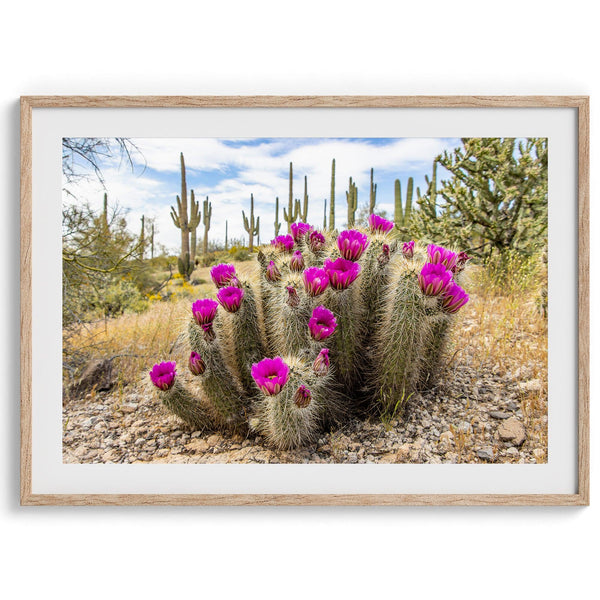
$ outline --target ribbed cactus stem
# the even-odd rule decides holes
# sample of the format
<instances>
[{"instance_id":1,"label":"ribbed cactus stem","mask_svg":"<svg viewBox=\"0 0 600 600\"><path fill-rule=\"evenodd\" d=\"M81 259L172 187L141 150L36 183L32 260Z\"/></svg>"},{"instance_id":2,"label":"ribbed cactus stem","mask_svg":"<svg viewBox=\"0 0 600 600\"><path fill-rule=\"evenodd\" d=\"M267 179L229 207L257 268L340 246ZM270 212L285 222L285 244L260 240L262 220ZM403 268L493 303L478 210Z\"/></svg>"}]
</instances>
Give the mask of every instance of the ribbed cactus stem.
<instances>
[{"instance_id":1,"label":"ribbed cactus stem","mask_svg":"<svg viewBox=\"0 0 600 600\"><path fill-rule=\"evenodd\" d=\"M374 184L374 171L371 167L370 176L370 183L369 206L369 214L373 214L375 209L376 204L376 200L377 184Z\"/></svg>"},{"instance_id":2,"label":"ribbed cactus stem","mask_svg":"<svg viewBox=\"0 0 600 600\"><path fill-rule=\"evenodd\" d=\"M451 322L451 318L447 313L439 312L428 317L428 335L426 339L423 360L421 369L420 380L423 387L429 387L434 384L442 369L442 357L449 341L449 330Z\"/></svg>"},{"instance_id":3,"label":"ribbed cactus stem","mask_svg":"<svg viewBox=\"0 0 600 600\"><path fill-rule=\"evenodd\" d=\"M254 236L258 235L259 231L259 224L260 216L255 221L254 214L254 203L253 194L251 194L250 207L250 218L246 217L244 211L242 211L243 219L243 225L245 229L249 236L249 247L248 245L249 252L253 252L254 248Z\"/></svg>"},{"instance_id":4,"label":"ribbed cactus stem","mask_svg":"<svg viewBox=\"0 0 600 600\"><path fill-rule=\"evenodd\" d=\"M228 222L226 219L225 230L225 251L228 251Z\"/></svg>"},{"instance_id":5,"label":"ribbed cactus stem","mask_svg":"<svg viewBox=\"0 0 600 600\"><path fill-rule=\"evenodd\" d=\"M276 197L275 207L275 211L274 232L274 237L278 237L281 225L279 221L279 199L280 198Z\"/></svg>"},{"instance_id":6,"label":"ribbed cactus stem","mask_svg":"<svg viewBox=\"0 0 600 600\"><path fill-rule=\"evenodd\" d=\"M105 191L103 198L103 202L102 223L102 232L105 236L109 234L108 215L108 207L107 194Z\"/></svg>"},{"instance_id":7,"label":"ribbed cactus stem","mask_svg":"<svg viewBox=\"0 0 600 600\"><path fill-rule=\"evenodd\" d=\"M347 207L347 215L348 219L347 224L348 228L354 227L355 221L355 214L357 209L358 203L358 193L356 185L350 176L349 181L349 188L346 193Z\"/></svg>"},{"instance_id":8,"label":"ribbed cactus stem","mask_svg":"<svg viewBox=\"0 0 600 600\"><path fill-rule=\"evenodd\" d=\"M288 227L288 233L292 232L291 231L291 223L295 221L297 217L295 218L292 216L294 211L293 184L293 165L290 161L289 170L289 191L288 206L288 210L287 215L284 207L284 219L287 223Z\"/></svg>"},{"instance_id":9,"label":"ribbed cactus stem","mask_svg":"<svg viewBox=\"0 0 600 600\"><path fill-rule=\"evenodd\" d=\"M305 174L304 181L304 192L302 209L299 208L298 214L300 222L307 222L308 218L308 203L309 201L307 189L307 177Z\"/></svg>"},{"instance_id":10,"label":"ribbed cactus stem","mask_svg":"<svg viewBox=\"0 0 600 600\"><path fill-rule=\"evenodd\" d=\"M150 244L151 254L151 259L155 258L154 257L154 239L155 227L154 223L152 223L151 228Z\"/></svg>"},{"instance_id":11,"label":"ribbed cactus stem","mask_svg":"<svg viewBox=\"0 0 600 600\"><path fill-rule=\"evenodd\" d=\"M230 346L233 352L233 362L235 363L236 373L247 395L251 396L255 394L257 389L250 371L252 364L260 361L265 357L267 350L263 343L263 336L260 325L257 303L254 291L248 283L243 283L244 298L238 311L232 314L228 313L223 314L224 329L230 337Z\"/></svg>"},{"instance_id":12,"label":"ribbed cactus stem","mask_svg":"<svg viewBox=\"0 0 600 600\"><path fill-rule=\"evenodd\" d=\"M216 321L217 337L213 340L207 340L203 330L192 318L188 326L188 335L191 349L199 354L203 359L206 365L206 369L203 375L198 377L203 393L214 408L220 422L224 425L236 428L243 422L246 406L243 389L238 379L228 367L221 349L220 339L223 338L222 326Z\"/></svg>"},{"instance_id":13,"label":"ribbed cactus stem","mask_svg":"<svg viewBox=\"0 0 600 600\"><path fill-rule=\"evenodd\" d=\"M189 227L191 235L191 240L190 255L194 261L195 260L197 249L197 229L201 220L201 213L199 209L199 202L195 200L194 191L191 189L190 196L190 212Z\"/></svg>"},{"instance_id":14,"label":"ribbed cactus stem","mask_svg":"<svg viewBox=\"0 0 600 600\"><path fill-rule=\"evenodd\" d=\"M182 420L194 430L204 430L212 428L214 420L213 416L208 408L203 405L200 401L188 388L180 379L179 375L170 389L158 392L160 398L165 407Z\"/></svg>"},{"instance_id":15,"label":"ribbed cactus stem","mask_svg":"<svg viewBox=\"0 0 600 600\"><path fill-rule=\"evenodd\" d=\"M404 271L388 286L383 302L385 307L375 344L375 363L377 367L373 375L375 386L374 398L384 412L393 411L397 404L402 407L410 395L416 391L421 375L429 332L428 313L430 309L428 302L419 288L416 273L409 271Z\"/></svg>"},{"instance_id":16,"label":"ribbed cactus stem","mask_svg":"<svg viewBox=\"0 0 600 600\"><path fill-rule=\"evenodd\" d=\"M180 153L181 185L181 196L176 196L177 210L171 205L171 217L175 226L180 229L181 235L181 251L179 260L181 265L189 264L190 248L190 233L188 213L187 188L185 164L183 153ZM180 272L186 279L190 277L187 269L183 273L180 268Z\"/></svg>"},{"instance_id":17,"label":"ribbed cactus stem","mask_svg":"<svg viewBox=\"0 0 600 600\"><path fill-rule=\"evenodd\" d=\"M396 227L402 227L404 224L404 218L402 202L401 183L399 179L396 179L394 183L394 196L395 200L394 207L394 222Z\"/></svg>"},{"instance_id":18,"label":"ribbed cactus stem","mask_svg":"<svg viewBox=\"0 0 600 600\"><path fill-rule=\"evenodd\" d=\"M409 177L407 185L407 194L405 207L404 212L404 224L408 227L410 217L412 210L412 203L413 193L414 181L413 177Z\"/></svg>"},{"instance_id":19,"label":"ribbed cactus stem","mask_svg":"<svg viewBox=\"0 0 600 600\"><path fill-rule=\"evenodd\" d=\"M330 412L330 407L335 401L335 383L332 374L321 377L316 376L312 368L312 361L300 359L296 356L284 355L283 360L290 368L290 377L277 396L265 396L259 401L256 414L258 422L257 428L272 446L283 450L305 445L316 440L322 426L324 413ZM307 406L299 407L295 400L300 385L310 391L310 401Z\"/></svg>"},{"instance_id":20,"label":"ribbed cactus stem","mask_svg":"<svg viewBox=\"0 0 600 600\"><path fill-rule=\"evenodd\" d=\"M323 231L326 231L327 229L327 199L324 199L324 212L323 227Z\"/></svg>"},{"instance_id":21,"label":"ribbed cactus stem","mask_svg":"<svg viewBox=\"0 0 600 600\"><path fill-rule=\"evenodd\" d=\"M145 239L145 217L146 216L142 215L141 220L141 229L139 239L139 256L142 261L144 258L146 240Z\"/></svg>"},{"instance_id":22,"label":"ribbed cactus stem","mask_svg":"<svg viewBox=\"0 0 600 600\"><path fill-rule=\"evenodd\" d=\"M210 228L212 213L212 205L209 201L208 196L207 196L203 203L203 219L204 229L203 250L203 254L206 256L208 253L208 232Z\"/></svg>"},{"instance_id":23,"label":"ribbed cactus stem","mask_svg":"<svg viewBox=\"0 0 600 600\"><path fill-rule=\"evenodd\" d=\"M330 196L329 219L329 230L332 231L335 229L335 159L336 158L332 159L331 182Z\"/></svg>"}]
</instances>

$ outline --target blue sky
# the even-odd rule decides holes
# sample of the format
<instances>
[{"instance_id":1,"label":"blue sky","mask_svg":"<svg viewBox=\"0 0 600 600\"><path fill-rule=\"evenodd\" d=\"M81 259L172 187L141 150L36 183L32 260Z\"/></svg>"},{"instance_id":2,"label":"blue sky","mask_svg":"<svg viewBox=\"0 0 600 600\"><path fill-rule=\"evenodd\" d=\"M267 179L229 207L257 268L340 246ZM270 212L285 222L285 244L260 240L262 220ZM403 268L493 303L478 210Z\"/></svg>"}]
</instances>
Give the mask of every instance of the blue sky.
<instances>
[{"instance_id":1,"label":"blue sky","mask_svg":"<svg viewBox=\"0 0 600 600\"><path fill-rule=\"evenodd\" d=\"M208 196L212 204L210 239L224 239L226 219L230 238L247 238L242 221L242 208L248 215L251 192L255 201L255 215L261 217L261 242L268 242L273 236L275 196L279 196L280 206L279 220L283 223L282 208L287 205L289 163L293 161L294 181L294 198L303 199L304 175L308 177L309 222L321 228L323 220L323 200L330 195L331 160L336 158L336 226L342 229L346 220L346 206L345 192L348 188L348 178L352 176L358 187L359 206L368 203L370 171L374 167L374 179L377 184L377 207L393 215L394 179L400 179L404 196L408 177L414 177L415 185L425 189L424 174L431 174L433 157L445 150L451 150L461 145L459 138L261 138L239 139L199 138L141 138L132 140L140 150L140 155L135 155L133 169L117 155L100 161L110 206L118 205L125 213L131 231L139 232L141 214L156 219L156 241L177 253L180 237L169 216L169 210L180 190L180 173L179 154L183 151L186 163L188 191L193 188L197 199L203 200ZM79 199L88 201L93 208L100 209L104 190L94 178L88 178L71 189ZM439 178L445 174L438 168ZM64 202L73 201L64 195Z\"/></svg>"}]
</instances>

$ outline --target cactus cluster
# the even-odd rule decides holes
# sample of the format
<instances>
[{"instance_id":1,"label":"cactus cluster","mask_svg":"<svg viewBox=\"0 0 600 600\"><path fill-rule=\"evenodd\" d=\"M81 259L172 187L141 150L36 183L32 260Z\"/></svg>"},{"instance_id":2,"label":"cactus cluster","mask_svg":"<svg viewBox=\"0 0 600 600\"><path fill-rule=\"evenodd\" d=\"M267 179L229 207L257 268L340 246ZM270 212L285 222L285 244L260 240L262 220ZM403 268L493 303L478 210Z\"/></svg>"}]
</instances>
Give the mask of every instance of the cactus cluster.
<instances>
[{"instance_id":1,"label":"cactus cluster","mask_svg":"<svg viewBox=\"0 0 600 600\"><path fill-rule=\"evenodd\" d=\"M413 392L431 384L438 373L453 316L469 299L459 284L468 256L443 248L389 239L395 224L372 213L366 230L352 228L338 233L316 230L305 222L290 222L290 235L276 236L271 245L261 248L251 271L238 274L233 265L216 265L210 272L216 288L216 299L197 300L191 307L187 329L190 355L188 373L177 373L174 362L156 364L150 376L166 407L194 428L204 429L251 430L259 433L274 447L285 450L314 442L324 427L333 425L352 414L365 414L365 409L385 414L402 408Z\"/></svg>"}]
</instances>

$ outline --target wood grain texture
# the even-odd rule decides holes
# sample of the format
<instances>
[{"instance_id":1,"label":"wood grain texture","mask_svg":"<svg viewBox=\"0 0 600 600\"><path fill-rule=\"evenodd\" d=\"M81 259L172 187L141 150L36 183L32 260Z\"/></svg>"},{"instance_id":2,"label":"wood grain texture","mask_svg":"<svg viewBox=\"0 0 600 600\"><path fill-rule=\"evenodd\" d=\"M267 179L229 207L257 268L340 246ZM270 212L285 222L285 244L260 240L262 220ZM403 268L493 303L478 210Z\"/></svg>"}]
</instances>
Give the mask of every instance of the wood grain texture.
<instances>
[{"instance_id":1,"label":"wood grain texture","mask_svg":"<svg viewBox=\"0 0 600 600\"><path fill-rule=\"evenodd\" d=\"M21 98L21 421L21 504L29 506L46 505L301 505L309 506L418 505L551 505L580 506L589 504L589 210L589 98L585 96L203 96L27 96ZM280 108L303 107L360 108L575 108L578 112L578 217L579 277L578 300L579 344L578 403L578 492L574 494L281 494L93 494L32 494L32 399L31 395L32 353L31 257L32 235L32 110L36 108L59 108L64 107L99 108L215 108Z\"/></svg>"}]
</instances>

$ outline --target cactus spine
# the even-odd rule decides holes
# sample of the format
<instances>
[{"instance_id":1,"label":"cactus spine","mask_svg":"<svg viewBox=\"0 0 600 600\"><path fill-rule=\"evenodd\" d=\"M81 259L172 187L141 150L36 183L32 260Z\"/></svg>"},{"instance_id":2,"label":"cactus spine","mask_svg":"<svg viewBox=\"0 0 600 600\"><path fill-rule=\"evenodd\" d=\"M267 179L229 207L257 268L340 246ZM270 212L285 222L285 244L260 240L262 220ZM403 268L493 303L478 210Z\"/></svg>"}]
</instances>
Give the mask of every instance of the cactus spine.
<instances>
[{"instance_id":1,"label":"cactus spine","mask_svg":"<svg viewBox=\"0 0 600 600\"><path fill-rule=\"evenodd\" d=\"M348 207L348 211L347 215L348 217L347 224L348 228L354 227L355 221L355 214L357 209L358 203L358 193L356 185L350 176L349 181L349 188L346 194L346 198Z\"/></svg>"},{"instance_id":2,"label":"cactus spine","mask_svg":"<svg viewBox=\"0 0 600 600\"><path fill-rule=\"evenodd\" d=\"M251 194L250 207L250 218L246 217L245 213L246 212L242 211L243 219L243 225L245 229L249 236L249 252L253 252L254 248L254 236L259 234L259 224L260 216L255 221L254 214L254 203L253 194Z\"/></svg>"},{"instance_id":3,"label":"cactus spine","mask_svg":"<svg viewBox=\"0 0 600 600\"><path fill-rule=\"evenodd\" d=\"M329 230L332 231L335 229L335 157L332 161L331 181L330 198L329 225Z\"/></svg>"},{"instance_id":4,"label":"cactus spine","mask_svg":"<svg viewBox=\"0 0 600 600\"><path fill-rule=\"evenodd\" d=\"M212 213L212 206L208 199L208 195L203 204L203 219L204 229L203 250L203 254L206 256L208 253L208 232L210 228Z\"/></svg>"},{"instance_id":5,"label":"cactus spine","mask_svg":"<svg viewBox=\"0 0 600 600\"><path fill-rule=\"evenodd\" d=\"M376 200L377 184L374 184L373 178L374 174L373 168L371 168L370 175L370 182L369 205L369 214L373 214L375 208Z\"/></svg>"},{"instance_id":6,"label":"cactus spine","mask_svg":"<svg viewBox=\"0 0 600 600\"><path fill-rule=\"evenodd\" d=\"M191 234L191 248L190 255L193 261L197 254L197 229L200 223L201 217L201 213L199 209L199 202L195 200L194 191L191 189L190 206L190 213L189 226Z\"/></svg>"},{"instance_id":7,"label":"cactus spine","mask_svg":"<svg viewBox=\"0 0 600 600\"><path fill-rule=\"evenodd\" d=\"M276 197L275 207L275 211L274 232L274 237L278 237L281 225L279 221L279 199L280 198Z\"/></svg>"}]
</instances>

